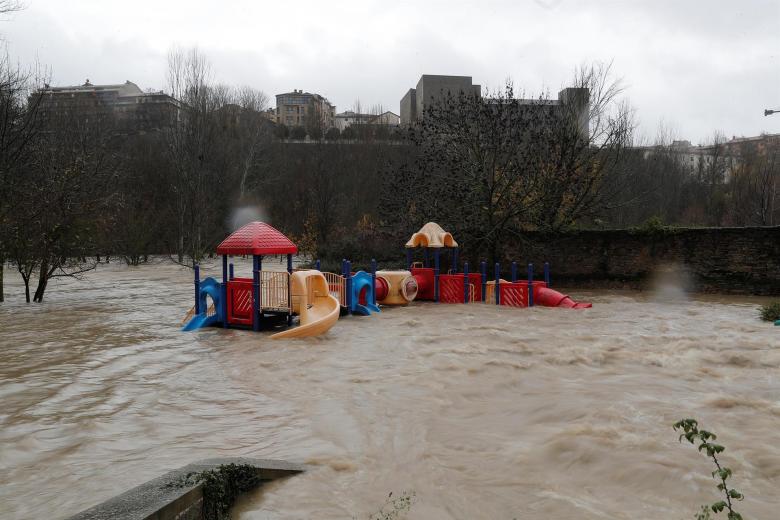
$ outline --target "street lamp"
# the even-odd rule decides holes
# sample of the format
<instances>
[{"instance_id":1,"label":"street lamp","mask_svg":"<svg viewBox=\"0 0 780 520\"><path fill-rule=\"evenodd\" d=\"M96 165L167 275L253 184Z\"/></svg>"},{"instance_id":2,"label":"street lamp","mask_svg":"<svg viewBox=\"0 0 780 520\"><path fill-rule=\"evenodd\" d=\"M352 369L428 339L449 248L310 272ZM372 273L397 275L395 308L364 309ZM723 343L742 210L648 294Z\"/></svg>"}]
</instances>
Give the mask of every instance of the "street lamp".
<instances>
[{"instance_id":1,"label":"street lamp","mask_svg":"<svg viewBox=\"0 0 780 520\"><path fill-rule=\"evenodd\" d=\"M764 111L764 116L768 116L773 114L776 113L780 113L780 110L776 110L766 109Z\"/></svg>"}]
</instances>

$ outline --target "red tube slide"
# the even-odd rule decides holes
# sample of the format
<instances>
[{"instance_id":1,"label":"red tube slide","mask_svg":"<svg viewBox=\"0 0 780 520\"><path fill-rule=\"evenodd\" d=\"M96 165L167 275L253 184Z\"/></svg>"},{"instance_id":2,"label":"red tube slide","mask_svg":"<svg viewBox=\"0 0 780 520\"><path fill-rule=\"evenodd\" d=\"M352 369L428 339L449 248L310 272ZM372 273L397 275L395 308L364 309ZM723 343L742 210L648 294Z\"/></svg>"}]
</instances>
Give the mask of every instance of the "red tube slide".
<instances>
[{"instance_id":1,"label":"red tube slide","mask_svg":"<svg viewBox=\"0 0 780 520\"><path fill-rule=\"evenodd\" d=\"M541 287L536 290L534 297L534 304L552 307L561 307L578 309L591 308L593 304L589 303L578 303L573 301L569 296L548 288Z\"/></svg>"},{"instance_id":2,"label":"red tube slide","mask_svg":"<svg viewBox=\"0 0 780 520\"><path fill-rule=\"evenodd\" d=\"M375 282L375 289L376 299L378 302L386 298L389 290L389 285L386 279L380 277L376 277ZM367 305L366 296L366 287L359 293L359 304L363 305Z\"/></svg>"},{"instance_id":3,"label":"red tube slide","mask_svg":"<svg viewBox=\"0 0 780 520\"><path fill-rule=\"evenodd\" d=\"M377 276L375 280L375 290L376 300L379 301L384 300L387 296L389 290L389 286L388 282L384 278Z\"/></svg>"},{"instance_id":4,"label":"red tube slide","mask_svg":"<svg viewBox=\"0 0 780 520\"><path fill-rule=\"evenodd\" d=\"M411 272L413 277L416 281L418 290L415 300L434 300L434 287L435 283L434 276L434 268L418 268L412 267Z\"/></svg>"}]
</instances>

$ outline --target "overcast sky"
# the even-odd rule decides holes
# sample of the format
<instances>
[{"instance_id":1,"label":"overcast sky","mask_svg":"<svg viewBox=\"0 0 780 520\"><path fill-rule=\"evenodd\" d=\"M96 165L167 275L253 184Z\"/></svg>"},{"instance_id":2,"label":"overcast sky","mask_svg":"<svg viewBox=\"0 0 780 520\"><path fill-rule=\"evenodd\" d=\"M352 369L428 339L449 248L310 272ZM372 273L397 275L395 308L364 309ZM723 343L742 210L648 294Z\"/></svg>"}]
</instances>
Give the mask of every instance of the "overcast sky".
<instances>
[{"instance_id":1,"label":"overcast sky","mask_svg":"<svg viewBox=\"0 0 780 520\"><path fill-rule=\"evenodd\" d=\"M555 95L581 63L612 60L615 73L623 80L629 101L636 110L641 133L652 139L661 123L672 129L677 137L701 143L719 129L727 136L780 132L780 114L763 117L764 108L780 108L780 0L622 0L531 0L464 2L448 1L323 1L195 0L23 0L28 7L0 22L0 33L7 40L11 56L24 63L37 59L51 68L54 85L82 84L87 77L95 84L133 81L143 88L165 89L166 52L173 46L198 46L211 60L217 81L232 84L248 84L272 95L297 88L326 95L343 112L359 98L363 106L380 104L398 114L400 97L424 74L471 75L476 83L495 90L509 77L529 94L547 90Z\"/></svg>"}]
</instances>

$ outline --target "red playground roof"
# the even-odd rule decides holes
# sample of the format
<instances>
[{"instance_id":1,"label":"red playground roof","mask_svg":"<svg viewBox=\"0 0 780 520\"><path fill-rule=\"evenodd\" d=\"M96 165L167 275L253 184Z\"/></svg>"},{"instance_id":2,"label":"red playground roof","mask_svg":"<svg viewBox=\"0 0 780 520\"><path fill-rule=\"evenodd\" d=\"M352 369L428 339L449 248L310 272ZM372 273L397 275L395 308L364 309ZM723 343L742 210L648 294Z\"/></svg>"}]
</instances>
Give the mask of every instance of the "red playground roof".
<instances>
[{"instance_id":1,"label":"red playground roof","mask_svg":"<svg viewBox=\"0 0 780 520\"><path fill-rule=\"evenodd\" d=\"M245 225L228 236L217 248L217 253L221 255L261 255L284 254L296 254L298 250L296 245L282 233L270 225L262 222L255 221Z\"/></svg>"}]
</instances>

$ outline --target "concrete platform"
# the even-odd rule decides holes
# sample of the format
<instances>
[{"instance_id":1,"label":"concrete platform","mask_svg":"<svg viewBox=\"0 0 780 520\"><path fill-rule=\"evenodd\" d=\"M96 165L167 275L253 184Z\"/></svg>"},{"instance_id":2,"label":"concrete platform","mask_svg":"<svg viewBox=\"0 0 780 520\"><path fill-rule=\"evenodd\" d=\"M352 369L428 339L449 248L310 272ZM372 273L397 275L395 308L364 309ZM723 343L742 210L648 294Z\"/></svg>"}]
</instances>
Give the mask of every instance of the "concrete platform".
<instances>
[{"instance_id":1,"label":"concrete platform","mask_svg":"<svg viewBox=\"0 0 780 520\"><path fill-rule=\"evenodd\" d=\"M203 516L203 495L202 484L186 485L187 475L217 468L229 464L253 466L260 483L294 475L306 471L306 466L284 461L236 457L201 460L165 474L71 517L67 520L106 520L110 519L131 520L200 520Z\"/></svg>"}]
</instances>

